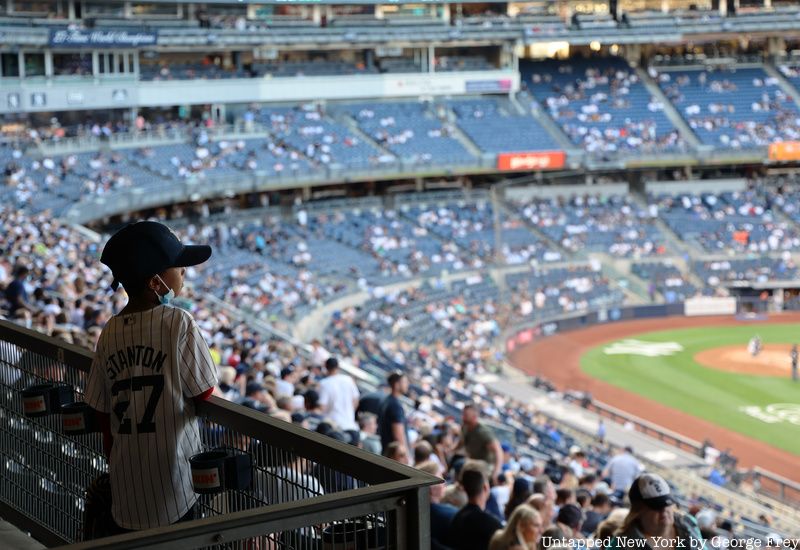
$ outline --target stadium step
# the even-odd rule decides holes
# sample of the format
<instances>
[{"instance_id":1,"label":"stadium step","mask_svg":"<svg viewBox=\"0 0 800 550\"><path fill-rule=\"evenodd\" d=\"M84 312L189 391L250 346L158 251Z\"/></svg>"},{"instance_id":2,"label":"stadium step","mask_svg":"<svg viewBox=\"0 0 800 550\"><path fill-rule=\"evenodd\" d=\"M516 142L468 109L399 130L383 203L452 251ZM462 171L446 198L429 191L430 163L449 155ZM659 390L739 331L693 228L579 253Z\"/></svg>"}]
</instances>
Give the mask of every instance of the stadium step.
<instances>
[{"instance_id":1,"label":"stadium step","mask_svg":"<svg viewBox=\"0 0 800 550\"><path fill-rule=\"evenodd\" d=\"M775 66L769 63L764 63L763 68L767 74L777 80L782 90L790 96L794 101L796 105L800 106L800 93L783 75Z\"/></svg>"},{"instance_id":2,"label":"stadium step","mask_svg":"<svg viewBox=\"0 0 800 550\"><path fill-rule=\"evenodd\" d=\"M566 151L570 158L579 158L583 156L583 150L572 142L564 132L562 128L546 112L540 104L525 94L516 96L512 100L521 110L525 114L532 116L550 135L563 150ZM524 105L530 105L527 109Z\"/></svg>"},{"instance_id":3,"label":"stadium step","mask_svg":"<svg viewBox=\"0 0 800 550\"><path fill-rule=\"evenodd\" d=\"M340 113L335 116L327 115L332 118L337 122L344 125L357 137L384 153L396 158L395 154L384 146L375 141L372 137L367 134L360 128L358 124L353 118L342 113Z\"/></svg>"},{"instance_id":4,"label":"stadium step","mask_svg":"<svg viewBox=\"0 0 800 550\"><path fill-rule=\"evenodd\" d=\"M640 279L631 274L626 261L617 259L605 253L592 253L590 258L601 263L603 272L606 277L617 284L624 292L627 298L626 302L644 304L649 302L646 285L642 283Z\"/></svg>"},{"instance_id":5,"label":"stadium step","mask_svg":"<svg viewBox=\"0 0 800 550\"><path fill-rule=\"evenodd\" d=\"M641 81L645 86L650 94L660 102L663 106L664 112L689 145L693 148L702 148L702 144L697 136L691 129L682 116L677 110L670 100L666 96L658 85L650 76L645 69L638 67L635 70Z\"/></svg>"},{"instance_id":6,"label":"stadium step","mask_svg":"<svg viewBox=\"0 0 800 550\"><path fill-rule=\"evenodd\" d=\"M491 154L484 153L475 143L457 124L457 118L451 109L447 109L447 118L446 122L452 131L452 136L464 146L471 155L480 158L484 156L495 156Z\"/></svg>"}]
</instances>

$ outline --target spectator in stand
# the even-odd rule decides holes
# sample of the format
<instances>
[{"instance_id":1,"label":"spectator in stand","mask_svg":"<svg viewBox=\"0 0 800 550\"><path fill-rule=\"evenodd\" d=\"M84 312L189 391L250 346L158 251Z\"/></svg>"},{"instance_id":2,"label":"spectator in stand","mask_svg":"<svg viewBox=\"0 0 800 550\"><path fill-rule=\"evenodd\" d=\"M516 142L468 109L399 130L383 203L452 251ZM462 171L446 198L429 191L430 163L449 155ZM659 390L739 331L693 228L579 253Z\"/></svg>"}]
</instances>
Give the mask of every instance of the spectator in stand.
<instances>
[{"instance_id":1,"label":"spectator in stand","mask_svg":"<svg viewBox=\"0 0 800 550\"><path fill-rule=\"evenodd\" d=\"M309 430L316 431L320 424L326 420L321 408L319 401L319 393L313 389L308 389L304 394L304 404L306 413L305 420Z\"/></svg>"},{"instance_id":2,"label":"spectator in stand","mask_svg":"<svg viewBox=\"0 0 800 550\"><path fill-rule=\"evenodd\" d=\"M331 355L322 345L320 341L314 338L311 343L312 350L311 354L311 358L312 366L317 367L322 367L325 363L325 362Z\"/></svg>"},{"instance_id":3,"label":"spectator in stand","mask_svg":"<svg viewBox=\"0 0 800 550\"><path fill-rule=\"evenodd\" d=\"M239 402L241 398L240 388L236 385L236 370L232 367L224 366L219 368L219 372L218 395L224 399L233 402Z\"/></svg>"},{"instance_id":4,"label":"spectator in stand","mask_svg":"<svg viewBox=\"0 0 800 550\"><path fill-rule=\"evenodd\" d=\"M500 509L505 511L506 506L510 499L512 493L513 485L516 480L509 474L508 477L504 471L498 477L498 484L491 487L491 497L497 504Z\"/></svg>"},{"instance_id":5,"label":"spectator in stand","mask_svg":"<svg viewBox=\"0 0 800 550\"><path fill-rule=\"evenodd\" d=\"M366 394L360 397L356 413L357 415L366 412L379 416L380 414L381 405L389 392L389 386L386 384L381 384L377 390Z\"/></svg>"},{"instance_id":6,"label":"spectator in stand","mask_svg":"<svg viewBox=\"0 0 800 550\"><path fill-rule=\"evenodd\" d=\"M449 504L441 503L446 489L446 484L440 483L429 487L430 494L431 550L446 550L449 530L453 520L458 511L456 507ZM428 461L417 465L418 469L433 476L442 477L442 470L440 466L434 462Z\"/></svg>"},{"instance_id":7,"label":"spectator in stand","mask_svg":"<svg viewBox=\"0 0 800 550\"><path fill-rule=\"evenodd\" d=\"M413 448L413 453L414 465L418 465L430 461L439 462L433 453L433 449L429 442L421 440L416 442Z\"/></svg>"},{"instance_id":8,"label":"spectator in stand","mask_svg":"<svg viewBox=\"0 0 800 550\"><path fill-rule=\"evenodd\" d=\"M559 487L556 491L556 499L555 504L559 509L563 506L570 504L574 504L577 502L575 493L573 490L563 487Z\"/></svg>"},{"instance_id":9,"label":"spectator in stand","mask_svg":"<svg viewBox=\"0 0 800 550\"><path fill-rule=\"evenodd\" d=\"M514 482L510 497L504 509L504 516L506 520L509 520L516 508L527 502L532 495L531 490L532 486L528 479L520 477L514 480Z\"/></svg>"},{"instance_id":10,"label":"spectator in stand","mask_svg":"<svg viewBox=\"0 0 800 550\"><path fill-rule=\"evenodd\" d=\"M276 408L276 402L263 385L255 382L250 382L246 385L245 398L242 403L244 405L257 410L268 413L273 412Z\"/></svg>"},{"instance_id":11,"label":"spectator in stand","mask_svg":"<svg viewBox=\"0 0 800 550\"><path fill-rule=\"evenodd\" d=\"M484 511L490 492L488 480L484 473L478 469L469 469L462 472L460 483L467 495L468 504L457 513L451 525L448 539L449 545L454 550L488 550L490 539L502 526L499 520Z\"/></svg>"},{"instance_id":12,"label":"spectator in stand","mask_svg":"<svg viewBox=\"0 0 800 550\"><path fill-rule=\"evenodd\" d=\"M695 521L691 516L680 514L675 511L670 488L666 481L656 474L642 474L635 479L631 486L628 494L631 505L630 510L610 547L616 549L629 547L632 540L644 540L652 548L658 547L658 540L671 541L674 548L701 548L703 539Z\"/></svg>"},{"instance_id":13,"label":"spectator in stand","mask_svg":"<svg viewBox=\"0 0 800 550\"><path fill-rule=\"evenodd\" d=\"M547 525L554 519L557 512L555 503L556 499L556 487L548 476L542 475L535 479L533 486L533 490L534 494L540 494L544 496L544 504L546 512L543 516Z\"/></svg>"},{"instance_id":14,"label":"spectator in stand","mask_svg":"<svg viewBox=\"0 0 800 550\"><path fill-rule=\"evenodd\" d=\"M500 442L489 428L479 422L479 412L476 405L470 404L464 407L462 414L462 446L469 458L486 462L492 469L491 479L495 482L502 469L503 453Z\"/></svg>"},{"instance_id":15,"label":"spectator in stand","mask_svg":"<svg viewBox=\"0 0 800 550\"><path fill-rule=\"evenodd\" d=\"M523 504L516 508L509 519L505 528L495 533L490 542L489 550L536 550L545 526L539 512L530 506Z\"/></svg>"},{"instance_id":16,"label":"spectator in stand","mask_svg":"<svg viewBox=\"0 0 800 550\"><path fill-rule=\"evenodd\" d=\"M607 518L612 508L610 500L606 494L598 493L591 499L591 508L584 512L585 518L581 528L582 533L586 536L588 536L595 532L600 524Z\"/></svg>"},{"instance_id":17,"label":"spectator in stand","mask_svg":"<svg viewBox=\"0 0 800 550\"><path fill-rule=\"evenodd\" d=\"M583 519L583 514L580 508L574 504L566 504L560 507L556 521L557 526L562 530L567 538L574 539L582 539L582 534L580 530Z\"/></svg>"},{"instance_id":18,"label":"spectator in stand","mask_svg":"<svg viewBox=\"0 0 800 550\"><path fill-rule=\"evenodd\" d=\"M611 482L611 487L617 496L621 498L630 488L632 483L643 470L643 468L639 461L633 455L633 449L629 446L627 446L618 452L608 463L603 472L604 477L610 478Z\"/></svg>"},{"instance_id":19,"label":"spectator in stand","mask_svg":"<svg viewBox=\"0 0 800 550\"><path fill-rule=\"evenodd\" d=\"M403 444L398 441L391 441L384 449L384 456L407 465L411 465L409 458L409 451Z\"/></svg>"},{"instance_id":20,"label":"spectator in stand","mask_svg":"<svg viewBox=\"0 0 800 550\"><path fill-rule=\"evenodd\" d=\"M408 429L405 410L400 399L408 392L409 383L407 378L402 372L396 372L389 375L387 379L390 391L381 404L378 418L379 430L384 455L390 443L397 442L408 452ZM404 462L409 463L411 458L407 456Z\"/></svg>"},{"instance_id":21,"label":"spectator in stand","mask_svg":"<svg viewBox=\"0 0 800 550\"><path fill-rule=\"evenodd\" d=\"M319 400L322 410L330 420L334 422L340 431L349 431L358 429L355 419L355 410L358 404L359 392L353 379L348 375L341 373L338 359L330 356L325 362L327 377L319 382Z\"/></svg>"},{"instance_id":22,"label":"spectator in stand","mask_svg":"<svg viewBox=\"0 0 800 550\"><path fill-rule=\"evenodd\" d=\"M30 270L27 266L21 265L15 268L13 274L13 279L5 289L4 294L5 298L8 303L9 312L15 316L19 310L25 310L31 313L37 312L37 308L29 303L29 299L25 284L30 274Z\"/></svg>"},{"instance_id":23,"label":"spectator in stand","mask_svg":"<svg viewBox=\"0 0 800 550\"><path fill-rule=\"evenodd\" d=\"M550 550L551 548L560 549L566 547L564 542L567 537L560 527L551 524L542 534L540 541L540 546L541 550Z\"/></svg>"},{"instance_id":24,"label":"spectator in stand","mask_svg":"<svg viewBox=\"0 0 800 550\"><path fill-rule=\"evenodd\" d=\"M278 395L290 396L294 395L295 389L295 385L298 380L296 369L291 365L284 368L280 371L280 379L276 381L276 387Z\"/></svg>"},{"instance_id":25,"label":"spectator in stand","mask_svg":"<svg viewBox=\"0 0 800 550\"><path fill-rule=\"evenodd\" d=\"M362 448L375 454L381 454L382 447L380 438L377 434L378 428L377 416L374 413L364 412L358 415L358 422L361 434Z\"/></svg>"}]
</instances>

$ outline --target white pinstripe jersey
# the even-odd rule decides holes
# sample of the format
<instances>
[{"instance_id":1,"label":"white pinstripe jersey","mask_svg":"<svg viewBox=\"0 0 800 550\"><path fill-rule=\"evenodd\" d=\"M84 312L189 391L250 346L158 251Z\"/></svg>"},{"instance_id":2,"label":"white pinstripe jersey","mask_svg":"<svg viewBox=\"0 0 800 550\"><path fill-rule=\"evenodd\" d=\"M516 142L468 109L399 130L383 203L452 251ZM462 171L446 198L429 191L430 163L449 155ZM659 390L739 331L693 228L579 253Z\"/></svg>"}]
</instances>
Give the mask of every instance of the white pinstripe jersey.
<instances>
[{"instance_id":1,"label":"white pinstripe jersey","mask_svg":"<svg viewBox=\"0 0 800 550\"><path fill-rule=\"evenodd\" d=\"M117 524L126 529L145 529L174 523L187 513L197 500L192 484L189 457L202 449L192 398L217 384L217 371L197 324L188 312L175 307L161 305L149 310L111 318L101 334L87 384L85 400L98 411L109 414L113 439L109 470L112 492L112 514Z\"/></svg>"}]
</instances>

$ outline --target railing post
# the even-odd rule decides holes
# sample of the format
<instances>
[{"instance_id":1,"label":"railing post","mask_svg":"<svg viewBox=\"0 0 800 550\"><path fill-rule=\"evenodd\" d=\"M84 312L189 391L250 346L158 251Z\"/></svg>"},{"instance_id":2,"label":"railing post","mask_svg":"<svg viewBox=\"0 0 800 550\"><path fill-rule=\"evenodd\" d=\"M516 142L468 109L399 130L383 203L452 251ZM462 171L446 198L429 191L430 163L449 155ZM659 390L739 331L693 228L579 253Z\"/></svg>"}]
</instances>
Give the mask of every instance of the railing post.
<instances>
[{"instance_id":1,"label":"railing post","mask_svg":"<svg viewBox=\"0 0 800 550\"><path fill-rule=\"evenodd\" d=\"M421 487L409 491L403 499L405 501L404 510L398 512L404 513L404 524L398 532L397 548L404 550L430 550L431 533L430 528L430 495L428 487Z\"/></svg>"}]
</instances>

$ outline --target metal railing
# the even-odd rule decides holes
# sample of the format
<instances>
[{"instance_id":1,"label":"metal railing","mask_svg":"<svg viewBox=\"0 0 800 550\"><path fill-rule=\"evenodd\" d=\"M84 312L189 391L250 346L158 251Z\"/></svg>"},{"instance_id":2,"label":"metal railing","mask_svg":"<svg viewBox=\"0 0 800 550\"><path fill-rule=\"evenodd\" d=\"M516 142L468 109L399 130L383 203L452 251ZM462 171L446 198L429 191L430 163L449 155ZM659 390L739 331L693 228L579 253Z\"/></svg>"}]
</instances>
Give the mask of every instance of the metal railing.
<instances>
[{"instance_id":1,"label":"metal railing","mask_svg":"<svg viewBox=\"0 0 800 550\"><path fill-rule=\"evenodd\" d=\"M207 547L279 549L377 548L394 549L429 548L428 486L437 482L437 478L311 431L214 397L197 406L203 451L223 447L250 455L252 482L245 489L200 496L197 509L202 519L159 528L83 542L82 529L86 488L107 469L99 435L68 436L63 433L59 414L33 418L23 415L21 390L35 384L59 382L71 386L76 401L80 401L93 356L87 351L2 320L0 325L0 515L49 546L69 544L72 549L107 548L190 548Z\"/></svg>"}]
</instances>

